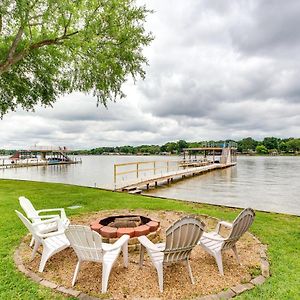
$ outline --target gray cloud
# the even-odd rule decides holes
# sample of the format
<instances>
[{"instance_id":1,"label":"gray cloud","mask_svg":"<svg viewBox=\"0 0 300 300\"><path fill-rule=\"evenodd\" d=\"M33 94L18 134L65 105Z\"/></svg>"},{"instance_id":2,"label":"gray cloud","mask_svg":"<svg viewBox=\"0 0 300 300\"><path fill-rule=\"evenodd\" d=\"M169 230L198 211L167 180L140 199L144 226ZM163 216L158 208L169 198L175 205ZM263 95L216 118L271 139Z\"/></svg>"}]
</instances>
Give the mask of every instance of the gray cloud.
<instances>
[{"instance_id":1,"label":"gray cloud","mask_svg":"<svg viewBox=\"0 0 300 300\"><path fill-rule=\"evenodd\" d=\"M296 54L295 52L299 50L300 46L299 34L296 32L299 27L299 17L300 5L299 1L290 1L287 3L283 1L275 0L271 0L269 1L255 1L241 2L240 9L242 13L238 25L231 28L231 34L232 40L237 47L246 53L250 53L258 55L262 54L268 56L271 54L275 54L283 57L286 59L291 59L292 57L286 56L287 53Z\"/></svg>"}]
</instances>

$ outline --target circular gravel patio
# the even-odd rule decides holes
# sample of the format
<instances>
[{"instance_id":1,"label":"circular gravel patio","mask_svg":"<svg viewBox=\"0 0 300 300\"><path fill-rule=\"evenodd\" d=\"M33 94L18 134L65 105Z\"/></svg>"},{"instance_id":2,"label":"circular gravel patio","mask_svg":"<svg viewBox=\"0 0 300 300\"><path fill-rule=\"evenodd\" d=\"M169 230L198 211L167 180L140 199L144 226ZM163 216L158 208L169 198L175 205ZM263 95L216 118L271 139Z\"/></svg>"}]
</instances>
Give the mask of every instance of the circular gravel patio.
<instances>
[{"instance_id":1,"label":"circular gravel patio","mask_svg":"<svg viewBox=\"0 0 300 300\"><path fill-rule=\"evenodd\" d=\"M47 263L44 273L37 273L40 258L37 254L34 260L30 261L31 248L29 246L30 236L25 237L15 254L15 261L19 269L34 280L45 286L55 289L60 292L85 299L92 297L104 299L200 299L227 299L263 283L265 278L269 276L269 266L265 252L266 248L253 235L248 232L240 240L237 244L239 254L242 264L238 265L231 251L226 251L223 256L224 270L225 277L219 274L214 258L202 250L200 246L193 250L190 261L196 285L191 285L185 265L175 264L164 268L164 293L159 293L156 270L147 256L142 269L138 266L139 256L138 250L129 252L129 265L127 269L122 266L122 256L118 259L112 270L109 281L108 293L104 295L100 293L101 285L101 264L86 262L82 265L76 285L72 289L71 282L77 260L76 256L73 250L69 248L53 256ZM160 237L157 238L157 242L164 239L166 228L186 213L170 211L120 210L104 211L72 218L70 223L88 225L97 219L119 214L142 214L160 222L161 230ZM206 225L206 230L213 230L218 220L209 216L199 215ZM218 294L217 298L210 296Z\"/></svg>"}]
</instances>

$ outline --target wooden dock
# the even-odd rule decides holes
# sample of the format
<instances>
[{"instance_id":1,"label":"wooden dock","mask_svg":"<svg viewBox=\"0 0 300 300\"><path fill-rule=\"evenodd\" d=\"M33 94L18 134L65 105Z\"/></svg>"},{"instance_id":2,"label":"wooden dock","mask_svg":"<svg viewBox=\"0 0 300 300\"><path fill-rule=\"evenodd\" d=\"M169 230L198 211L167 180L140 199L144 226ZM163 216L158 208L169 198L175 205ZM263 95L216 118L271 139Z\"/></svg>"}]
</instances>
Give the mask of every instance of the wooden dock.
<instances>
[{"instance_id":1,"label":"wooden dock","mask_svg":"<svg viewBox=\"0 0 300 300\"><path fill-rule=\"evenodd\" d=\"M196 148L185 148L183 160L170 160L134 162L118 164L114 164L114 184L115 190L121 191L125 191L129 193L141 193L143 189L147 189L151 186L155 187L162 184L168 184L174 180L182 179L188 177L199 175L215 170L231 167L236 165L236 145L225 142L218 146L214 145ZM199 151L202 155L199 160ZM118 180L121 176L122 181ZM117 170L121 167L121 171Z\"/></svg>"},{"instance_id":2,"label":"wooden dock","mask_svg":"<svg viewBox=\"0 0 300 300\"><path fill-rule=\"evenodd\" d=\"M34 167L56 165L62 165L82 163L81 159L77 160L70 159L67 154L70 150L65 147L40 146L35 145L26 150L18 150L8 159L0 161L0 169L22 168L27 167Z\"/></svg>"},{"instance_id":3,"label":"wooden dock","mask_svg":"<svg viewBox=\"0 0 300 300\"><path fill-rule=\"evenodd\" d=\"M121 191L125 191L131 193L141 193L143 189L149 189L150 186L156 186L163 184L168 184L176 180L203 174L214 170L227 168L236 165L235 161L234 163L224 164L212 164L204 166L186 168L181 170L168 172L163 174L156 175L146 178L142 178L134 180L130 182L124 183L116 188L116 190Z\"/></svg>"}]
</instances>

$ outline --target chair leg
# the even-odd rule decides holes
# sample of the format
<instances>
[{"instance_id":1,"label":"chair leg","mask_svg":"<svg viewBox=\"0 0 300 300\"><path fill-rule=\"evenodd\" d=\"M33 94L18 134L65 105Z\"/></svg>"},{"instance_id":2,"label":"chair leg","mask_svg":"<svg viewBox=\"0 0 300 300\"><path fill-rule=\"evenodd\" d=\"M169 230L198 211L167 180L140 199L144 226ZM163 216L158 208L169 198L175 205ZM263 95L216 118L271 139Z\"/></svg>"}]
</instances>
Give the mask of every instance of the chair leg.
<instances>
[{"instance_id":1,"label":"chair leg","mask_svg":"<svg viewBox=\"0 0 300 300\"><path fill-rule=\"evenodd\" d=\"M236 246L235 244L232 248L233 251L235 255L236 259L238 263L239 264L240 264L240 260L238 255Z\"/></svg>"},{"instance_id":2,"label":"chair leg","mask_svg":"<svg viewBox=\"0 0 300 300\"><path fill-rule=\"evenodd\" d=\"M195 284L194 279L191 268L190 264L188 259L187 258L186 263L188 271L191 281L192 284Z\"/></svg>"},{"instance_id":3,"label":"chair leg","mask_svg":"<svg viewBox=\"0 0 300 300\"><path fill-rule=\"evenodd\" d=\"M45 265L47 261L52 255L53 254L49 251L46 250L48 249L43 249L43 251L39 267L39 271L38 269L39 272L43 272L45 267Z\"/></svg>"},{"instance_id":4,"label":"chair leg","mask_svg":"<svg viewBox=\"0 0 300 300\"><path fill-rule=\"evenodd\" d=\"M38 249L41 244L41 243L36 240L35 239L34 245L33 252L32 250L31 260L33 260L36 253Z\"/></svg>"},{"instance_id":5,"label":"chair leg","mask_svg":"<svg viewBox=\"0 0 300 300\"><path fill-rule=\"evenodd\" d=\"M219 271L222 276L224 276L223 268L222 255L221 251L217 253L216 252L215 257L218 267Z\"/></svg>"},{"instance_id":6,"label":"chair leg","mask_svg":"<svg viewBox=\"0 0 300 300\"><path fill-rule=\"evenodd\" d=\"M78 260L75 270L72 282L72 286L74 286L76 282L79 271L80 270L81 262L82 261Z\"/></svg>"},{"instance_id":7,"label":"chair leg","mask_svg":"<svg viewBox=\"0 0 300 300\"><path fill-rule=\"evenodd\" d=\"M32 237L30 243L30 245L28 246L33 247L35 240L33 236Z\"/></svg>"},{"instance_id":8,"label":"chair leg","mask_svg":"<svg viewBox=\"0 0 300 300\"><path fill-rule=\"evenodd\" d=\"M162 263L160 264L155 265L158 275L158 280L160 292L163 292L163 265Z\"/></svg>"},{"instance_id":9,"label":"chair leg","mask_svg":"<svg viewBox=\"0 0 300 300\"><path fill-rule=\"evenodd\" d=\"M141 269L143 265L145 250L145 248L141 243L140 248L140 255L139 266Z\"/></svg>"},{"instance_id":10,"label":"chair leg","mask_svg":"<svg viewBox=\"0 0 300 300\"><path fill-rule=\"evenodd\" d=\"M107 292L108 282L111 270L113 265L112 263L108 264L103 262L102 269L102 293L106 293Z\"/></svg>"},{"instance_id":11,"label":"chair leg","mask_svg":"<svg viewBox=\"0 0 300 300\"><path fill-rule=\"evenodd\" d=\"M123 262L125 267L127 268L128 266L128 244L127 242L122 246Z\"/></svg>"}]
</instances>

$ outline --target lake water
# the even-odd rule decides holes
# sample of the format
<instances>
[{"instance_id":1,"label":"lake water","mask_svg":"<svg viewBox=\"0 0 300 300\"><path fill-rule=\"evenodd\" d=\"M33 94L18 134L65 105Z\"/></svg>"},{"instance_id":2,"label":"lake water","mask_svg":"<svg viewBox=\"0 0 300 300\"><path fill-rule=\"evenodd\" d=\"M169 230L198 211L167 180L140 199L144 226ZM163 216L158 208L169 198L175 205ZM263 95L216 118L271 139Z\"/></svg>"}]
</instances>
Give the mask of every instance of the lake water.
<instances>
[{"instance_id":1,"label":"lake water","mask_svg":"<svg viewBox=\"0 0 300 300\"><path fill-rule=\"evenodd\" d=\"M215 171L198 176L179 181L169 186L156 188L144 193L151 195L182 200L238 207L250 207L261 210L286 213L300 215L300 157L247 157L243 156L238 158L238 164L234 167ZM56 166L7 169L0 169L0 178L20 179L51 182L59 182L87 186L95 186L109 189L113 189L113 164L128 162L179 159L175 157L139 156L81 156L82 160L82 164Z\"/></svg>"}]
</instances>

